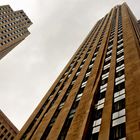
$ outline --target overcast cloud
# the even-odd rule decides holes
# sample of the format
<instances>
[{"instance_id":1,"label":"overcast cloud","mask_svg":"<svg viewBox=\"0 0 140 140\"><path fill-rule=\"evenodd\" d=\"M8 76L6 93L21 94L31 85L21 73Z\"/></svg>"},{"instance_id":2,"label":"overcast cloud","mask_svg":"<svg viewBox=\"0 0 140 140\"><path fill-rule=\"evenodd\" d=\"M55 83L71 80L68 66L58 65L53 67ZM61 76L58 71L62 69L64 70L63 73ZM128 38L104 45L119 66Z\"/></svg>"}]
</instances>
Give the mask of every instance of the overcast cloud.
<instances>
[{"instance_id":1,"label":"overcast cloud","mask_svg":"<svg viewBox=\"0 0 140 140\"><path fill-rule=\"evenodd\" d=\"M23 9L29 17L33 23L29 29L31 33L27 38L0 61L0 107L2 110L17 127L19 130L31 114L40 101L52 84L69 60L78 47L84 39L88 33L97 21L105 15L111 8L117 4L121 4L124 0L0 0L0 5L10 4L14 11L15 10ZM139 8L140 2L139 0L126 0L126 1L138 19L140 18L140 12Z\"/></svg>"}]
</instances>

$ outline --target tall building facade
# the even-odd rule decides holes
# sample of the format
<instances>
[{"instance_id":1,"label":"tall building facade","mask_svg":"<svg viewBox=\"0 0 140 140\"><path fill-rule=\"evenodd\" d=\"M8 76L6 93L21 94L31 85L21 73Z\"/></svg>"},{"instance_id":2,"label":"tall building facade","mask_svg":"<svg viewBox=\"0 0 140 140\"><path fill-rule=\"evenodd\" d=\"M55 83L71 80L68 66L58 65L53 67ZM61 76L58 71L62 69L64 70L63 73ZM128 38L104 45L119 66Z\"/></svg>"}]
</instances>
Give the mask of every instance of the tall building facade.
<instances>
[{"instance_id":1,"label":"tall building facade","mask_svg":"<svg viewBox=\"0 0 140 140\"><path fill-rule=\"evenodd\" d=\"M19 131L18 130L13 124L1 110L0 111L0 140L13 140Z\"/></svg>"},{"instance_id":2,"label":"tall building facade","mask_svg":"<svg viewBox=\"0 0 140 140\"><path fill-rule=\"evenodd\" d=\"M0 6L0 60L3 57L15 47L30 34L28 30L28 28L32 23L23 10L13 11L11 7L8 5L3 5L5 6Z\"/></svg>"},{"instance_id":3,"label":"tall building facade","mask_svg":"<svg viewBox=\"0 0 140 140\"><path fill-rule=\"evenodd\" d=\"M115 6L106 16L99 20L88 35L54 83L18 134L15 140L40 140L81 140L139 140L140 134L140 33L137 20L125 2L124 4Z\"/></svg>"}]
</instances>

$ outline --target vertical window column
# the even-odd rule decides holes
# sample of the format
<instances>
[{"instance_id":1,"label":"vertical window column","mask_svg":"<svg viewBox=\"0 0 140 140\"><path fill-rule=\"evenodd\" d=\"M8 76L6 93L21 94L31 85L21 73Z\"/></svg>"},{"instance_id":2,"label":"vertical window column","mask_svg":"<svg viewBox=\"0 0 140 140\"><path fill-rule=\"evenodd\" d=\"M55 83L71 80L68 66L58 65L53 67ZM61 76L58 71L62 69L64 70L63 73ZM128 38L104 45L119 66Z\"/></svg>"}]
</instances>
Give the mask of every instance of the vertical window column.
<instances>
[{"instance_id":1,"label":"vertical window column","mask_svg":"<svg viewBox=\"0 0 140 140\"><path fill-rule=\"evenodd\" d=\"M116 15L115 14L112 20L111 31L109 39L108 46L105 58L102 72L101 77L99 84L98 90L96 95L95 96L95 105L93 109L93 113L92 111L93 117L92 115L90 122L91 120L90 124L91 123L89 127L89 130L87 134L87 139L92 140L92 139L97 140L98 140L98 137L99 133L102 120L102 114L104 106L105 100L105 96L107 88L107 85L109 73L111 59L113 44L115 28Z\"/></svg>"},{"instance_id":2,"label":"vertical window column","mask_svg":"<svg viewBox=\"0 0 140 140\"><path fill-rule=\"evenodd\" d=\"M122 24L121 14L121 10L119 6L119 17L118 22L119 26L118 27L118 42L117 46L116 63L115 79L114 94L113 100L112 117L112 125L110 135L110 140L126 140L125 124L126 120L125 100L125 82L124 65L124 58L123 41Z\"/></svg>"}]
</instances>

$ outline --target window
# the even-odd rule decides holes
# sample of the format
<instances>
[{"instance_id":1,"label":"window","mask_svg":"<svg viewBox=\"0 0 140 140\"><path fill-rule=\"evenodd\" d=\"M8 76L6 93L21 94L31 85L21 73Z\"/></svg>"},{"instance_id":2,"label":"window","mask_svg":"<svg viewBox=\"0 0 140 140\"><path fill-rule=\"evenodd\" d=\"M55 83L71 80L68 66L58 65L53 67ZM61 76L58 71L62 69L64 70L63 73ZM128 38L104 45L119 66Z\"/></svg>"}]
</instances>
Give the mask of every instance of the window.
<instances>
[{"instance_id":1,"label":"window","mask_svg":"<svg viewBox=\"0 0 140 140\"><path fill-rule=\"evenodd\" d=\"M93 127L97 126L101 124L101 118L99 119L94 121L93 126Z\"/></svg>"},{"instance_id":2,"label":"window","mask_svg":"<svg viewBox=\"0 0 140 140\"><path fill-rule=\"evenodd\" d=\"M123 99L119 101L114 103L113 106L113 112L116 112L125 108L125 99Z\"/></svg>"},{"instance_id":3,"label":"window","mask_svg":"<svg viewBox=\"0 0 140 140\"><path fill-rule=\"evenodd\" d=\"M70 90L67 90L67 91L63 97L62 101L60 102L65 102L69 94Z\"/></svg>"},{"instance_id":4,"label":"window","mask_svg":"<svg viewBox=\"0 0 140 140\"><path fill-rule=\"evenodd\" d=\"M107 83L105 84L101 86L100 85L100 90L101 90L107 87Z\"/></svg>"},{"instance_id":5,"label":"window","mask_svg":"<svg viewBox=\"0 0 140 140\"><path fill-rule=\"evenodd\" d=\"M107 77L108 79L109 73L109 72L106 73L102 75L102 80L106 79Z\"/></svg>"},{"instance_id":6,"label":"window","mask_svg":"<svg viewBox=\"0 0 140 140\"><path fill-rule=\"evenodd\" d=\"M74 75L73 79L71 80L74 81L77 79L77 75Z\"/></svg>"},{"instance_id":7,"label":"window","mask_svg":"<svg viewBox=\"0 0 140 140\"><path fill-rule=\"evenodd\" d=\"M124 75L124 69L121 70L117 72L116 73L116 77L120 77L120 76Z\"/></svg>"},{"instance_id":8,"label":"window","mask_svg":"<svg viewBox=\"0 0 140 140\"><path fill-rule=\"evenodd\" d=\"M112 116L113 120L119 118L123 116L125 116L125 109L123 109L119 111L114 113L113 114Z\"/></svg>"},{"instance_id":9,"label":"window","mask_svg":"<svg viewBox=\"0 0 140 140\"><path fill-rule=\"evenodd\" d=\"M97 120L101 118L103 109L100 109L95 111L94 120Z\"/></svg>"},{"instance_id":10,"label":"window","mask_svg":"<svg viewBox=\"0 0 140 140\"><path fill-rule=\"evenodd\" d=\"M75 80L73 80L71 84L72 85L77 81Z\"/></svg>"},{"instance_id":11,"label":"window","mask_svg":"<svg viewBox=\"0 0 140 140\"><path fill-rule=\"evenodd\" d=\"M93 66L93 64L90 64L88 68L91 69Z\"/></svg>"},{"instance_id":12,"label":"window","mask_svg":"<svg viewBox=\"0 0 140 140\"><path fill-rule=\"evenodd\" d=\"M81 88L85 87L87 83L87 81L86 81L82 83Z\"/></svg>"},{"instance_id":13,"label":"window","mask_svg":"<svg viewBox=\"0 0 140 140\"><path fill-rule=\"evenodd\" d=\"M123 39L119 41L118 40L117 46L121 45L122 43L123 45Z\"/></svg>"},{"instance_id":14,"label":"window","mask_svg":"<svg viewBox=\"0 0 140 140\"><path fill-rule=\"evenodd\" d=\"M59 109L62 109L64 105L64 102L63 102L59 105Z\"/></svg>"},{"instance_id":15,"label":"window","mask_svg":"<svg viewBox=\"0 0 140 140\"><path fill-rule=\"evenodd\" d=\"M71 75L71 72L68 76L68 79Z\"/></svg>"},{"instance_id":16,"label":"window","mask_svg":"<svg viewBox=\"0 0 140 140\"><path fill-rule=\"evenodd\" d=\"M114 38L112 38L108 40L110 41L108 42L112 42L114 39Z\"/></svg>"},{"instance_id":17,"label":"window","mask_svg":"<svg viewBox=\"0 0 140 140\"><path fill-rule=\"evenodd\" d=\"M100 126L95 126L97 127L93 127L93 129L92 134L96 133L100 131Z\"/></svg>"},{"instance_id":18,"label":"window","mask_svg":"<svg viewBox=\"0 0 140 140\"><path fill-rule=\"evenodd\" d=\"M81 62L83 63L87 60L85 59Z\"/></svg>"},{"instance_id":19,"label":"window","mask_svg":"<svg viewBox=\"0 0 140 140\"><path fill-rule=\"evenodd\" d=\"M84 66L82 65L84 64L80 65L80 69Z\"/></svg>"},{"instance_id":20,"label":"window","mask_svg":"<svg viewBox=\"0 0 140 140\"><path fill-rule=\"evenodd\" d=\"M113 117L111 118L113 118L112 125L113 127L121 124L125 122L126 122L125 111L125 109L123 109L117 112L113 113Z\"/></svg>"},{"instance_id":21,"label":"window","mask_svg":"<svg viewBox=\"0 0 140 140\"><path fill-rule=\"evenodd\" d=\"M115 98L114 97L114 102L120 101L121 100L125 98L125 94L123 94L119 96Z\"/></svg>"},{"instance_id":22,"label":"window","mask_svg":"<svg viewBox=\"0 0 140 140\"><path fill-rule=\"evenodd\" d=\"M118 98L117 97L122 95L125 94L125 89L123 89L115 93L114 94L114 98Z\"/></svg>"},{"instance_id":23,"label":"window","mask_svg":"<svg viewBox=\"0 0 140 140\"><path fill-rule=\"evenodd\" d=\"M118 28L118 30L122 30L122 25L119 25Z\"/></svg>"},{"instance_id":24,"label":"window","mask_svg":"<svg viewBox=\"0 0 140 140\"><path fill-rule=\"evenodd\" d=\"M77 76L81 73L79 72L77 72L76 75Z\"/></svg>"},{"instance_id":25,"label":"window","mask_svg":"<svg viewBox=\"0 0 140 140\"><path fill-rule=\"evenodd\" d=\"M105 69L103 69L102 73L103 75L109 72L109 68Z\"/></svg>"},{"instance_id":26,"label":"window","mask_svg":"<svg viewBox=\"0 0 140 140\"><path fill-rule=\"evenodd\" d=\"M115 85L117 85L125 81L125 75L124 74L122 75L121 76L116 78L115 81Z\"/></svg>"},{"instance_id":27,"label":"window","mask_svg":"<svg viewBox=\"0 0 140 140\"><path fill-rule=\"evenodd\" d=\"M119 61L124 60L124 56L120 56L122 57L117 58L117 62L121 62Z\"/></svg>"},{"instance_id":28,"label":"window","mask_svg":"<svg viewBox=\"0 0 140 140\"><path fill-rule=\"evenodd\" d=\"M98 52L96 52L95 51L94 56L96 56Z\"/></svg>"},{"instance_id":29,"label":"window","mask_svg":"<svg viewBox=\"0 0 140 140\"><path fill-rule=\"evenodd\" d=\"M4 134L2 134L1 133L0 138L3 138Z\"/></svg>"},{"instance_id":30,"label":"window","mask_svg":"<svg viewBox=\"0 0 140 140\"><path fill-rule=\"evenodd\" d=\"M108 42L109 47L111 45L113 45L113 41L114 40Z\"/></svg>"},{"instance_id":31,"label":"window","mask_svg":"<svg viewBox=\"0 0 140 140\"><path fill-rule=\"evenodd\" d=\"M58 138L58 140L65 140L66 135L71 123L72 119L73 118L68 118L70 119L67 119L64 125L60 134ZM46 138L45 137L45 139L46 139ZM43 140L43 139L42 138L42 140Z\"/></svg>"},{"instance_id":32,"label":"window","mask_svg":"<svg viewBox=\"0 0 140 140\"><path fill-rule=\"evenodd\" d=\"M52 127L51 123L45 130L45 131L42 136L40 140L42 140L46 139L46 138L48 135Z\"/></svg>"},{"instance_id":33,"label":"window","mask_svg":"<svg viewBox=\"0 0 140 140\"><path fill-rule=\"evenodd\" d=\"M89 73L86 73L86 77L90 77L89 76L91 72L87 72Z\"/></svg>"},{"instance_id":34,"label":"window","mask_svg":"<svg viewBox=\"0 0 140 140\"><path fill-rule=\"evenodd\" d=\"M96 58L97 57L93 57L91 61L94 62Z\"/></svg>"},{"instance_id":35,"label":"window","mask_svg":"<svg viewBox=\"0 0 140 140\"><path fill-rule=\"evenodd\" d=\"M119 26L118 31L122 31L122 27L120 27Z\"/></svg>"},{"instance_id":36,"label":"window","mask_svg":"<svg viewBox=\"0 0 140 140\"><path fill-rule=\"evenodd\" d=\"M113 34L116 32L111 32L110 37L115 35Z\"/></svg>"},{"instance_id":37,"label":"window","mask_svg":"<svg viewBox=\"0 0 140 140\"><path fill-rule=\"evenodd\" d=\"M118 35L118 40L121 40L123 37L123 35L121 34Z\"/></svg>"},{"instance_id":38,"label":"window","mask_svg":"<svg viewBox=\"0 0 140 140\"><path fill-rule=\"evenodd\" d=\"M98 140L98 137L99 133L98 132L96 133L95 134L93 130L92 134L93 132L91 140Z\"/></svg>"},{"instance_id":39,"label":"window","mask_svg":"<svg viewBox=\"0 0 140 140\"><path fill-rule=\"evenodd\" d=\"M122 30L119 30L118 32L118 36L119 35L123 34Z\"/></svg>"},{"instance_id":40,"label":"window","mask_svg":"<svg viewBox=\"0 0 140 140\"><path fill-rule=\"evenodd\" d=\"M117 92L125 88L125 85L123 81L122 83L121 83L117 85L115 85L114 90L114 92Z\"/></svg>"},{"instance_id":41,"label":"window","mask_svg":"<svg viewBox=\"0 0 140 140\"><path fill-rule=\"evenodd\" d=\"M111 40L115 37L113 36L111 36L110 35L109 40Z\"/></svg>"},{"instance_id":42,"label":"window","mask_svg":"<svg viewBox=\"0 0 140 140\"><path fill-rule=\"evenodd\" d=\"M118 67L122 65L123 63L124 65L124 60L122 60L116 64L116 67Z\"/></svg>"},{"instance_id":43,"label":"window","mask_svg":"<svg viewBox=\"0 0 140 140\"><path fill-rule=\"evenodd\" d=\"M111 134L110 140L125 140L126 133L125 130L125 123L118 125L114 127L112 127L111 131L110 135ZM123 138L125 139L122 139Z\"/></svg>"},{"instance_id":44,"label":"window","mask_svg":"<svg viewBox=\"0 0 140 140\"><path fill-rule=\"evenodd\" d=\"M101 83L105 85L101 85L99 88L100 89L97 93L96 98L97 96L96 100L97 98L97 103L95 104L95 108L98 110L103 108L104 106L105 97L105 93L107 88L107 84L106 81L107 83L107 79L105 79L100 82L103 82ZM104 84L105 82L106 84Z\"/></svg>"},{"instance_id":45,"label":"window","mask_svg":"<svg viewBox=\"0 0 140 140\"><path fill-rule=\"evenodd\" d=\"M98 46L101 45L102 40L99 40L98 45L97 43Z\"/></svg>"},{"instance_id":46,"label":"window","mask_svg":"<svg viewBox=\"0 0 140 140\"><path fill-rule=\"evenodd\" d=\"M63 75L67 75L68 74L68 70L67 72Z\"/></svg>"},{"instance_id":47,"label":"window","mask_svg":"<svg viewBox=\"0 0 140 140\"><path fill-rule=\"evenodd\" d=\"M110 38L114 38L114 33L111 33L110 36Z\"/></svg>"},{"instance_id":48,"label":"window","mask_svg":"<svg viewBox=\"0 0 140 140\"><path fill-rule=\"evenodd\" d=\"M110 68L110 63L105 65L104 66L103 68L104 70Z\"/></svg>"},{"instance_id":49,"label":"window","mask_svg":"<svg viewBox=\"0 0 140 140\"><path fill-rule=\"evenodd\" d=\"M89 50L88 49L87 54L90 54L91 50Z\"/></svg>"},{"instance_id":50,"label":"window","mask_svg":"<svg viewBox=\"0 0 140 140\"><path fill-rule=\"evenodd\" d=\"M88 55L87 53L84 58L85 60L88 56Z\"/></svg>"},{"instance_id":51,"label":"window","mask_svg":"<svg viewBox=\"0 0 140 140\"><path fill-rule=\"evenodd\" d=\"M107 56L110 55L111 55L112 51L113 50L111 50L107 52Z\"/></svg>"},{"instance_id":52,"label":"window","mask_svg":"<svg viewBox=\"0 0 140 140\"><path fill-rule=\"evenodd\" d=\"M122 44L118 46L117 47L117 52L121 50L122 48L123 50L123 44Z\"/></svg>"},{"instance_id":53,"label":"window","mask_svg":"<svg viewBox=\"0 0 140 140\"><path fill-rule=\"evenodd\" d=\"M117 56L118 58L120 53L121 55L119 56L122 56L124 51L123 47L121 50L117 51Z\"/></svg>"},{"instance_id":54,"label":"window","mask_svg":"<svg viewBox=\"0 0 140 140\"><path fill-rule=\"evenodd\" d=\"M90 76L85 76L83 80L83 82L87 82L87 81L89 77Z\"/></svg>"},{"instance_id":55,"label":"window","mask_svg":"<svg viewBox=\"0 0 140 140\"><path fill-rule=\"evenodd\" d=\"M109 60L104 62L104 65L110 64L111 59L109 59Z\"/></svg>"},{"instance_id":56,"label":"window","mask_svg":"<svg viewBox=\"0 0 140 140\"><path fill-rule=\"evenodd\" d=\"M102 109L104 107L104 103L102 104L98 104L100 105L95 104L95 108L98 110Z\"/></svg>"},{"instance_id":57,"label":"window","mask_svg":"<svg viewBox=\"0 0 140 140\"><path fill-rule=\"evenodd\" d=\"M99 93L101 92L97 93L97 99L100 100L104 98L105 98L105 91L101 93Z\"/></svg>"},{"instance_id":58,"label":"window","mask_svg":"<svg viewBox=\"0 0 140 140\"><path fill-rule=\"evenodd\" d=\"M71 110L68 118L73 118L74 115L76 111L76 109L75 108Z\"/></svg>"},{"instance_id":59,"label":"window","mask_svg":"<svg viewBox=\"0 0 140 140\"><path fill-rule=\"evenodd\" d=\"M101 93L107 90L107 85L104 87L100 87L100 91Z\"/></svg>"},{"instance_id":60,"label":"window","mask_svg":"<svg viewBox=\"0 0 140 140\"><path fill-rule=\"evenodd\" d=\"M99 106L100 104L104 104L105 100L105 98L98 100L97 104L94 106Z\"/></svg>"},{"instance_id":61,"label":"window","mask_svg":"<svg viewBox=\"0 0 140 140\"><path fill-rule=\"evenodd\" d=\"M113 35L114 35L115 31L111 31L110 36Z\"/></svg>"},{"instance_id":62,"label":"window","mask_svg":"<svg viewBox=\"0 0 140 140\"><path fill-rule=\"evenodd\" d=\"M71 67L75 64L73 63L69 65L71 66L69 67Z\"/></svg>"},{"instance_id":63,"label":"window","mask_svg":"<svg viewBox=\"0 0 140 140\"><path fill-rule=\"evenodd\" d=\"M60 79L60 84L61 82L65 79Z\"/></svg>"},{"instance_id":64,"label":"window","mask_svg":"<svg viewBox=\"0 0 140 140\"><path fill-rule=\"evenodd\" d=\"M101 80L101 85L105 85L107 82L108 78Z\"/></svg>"},{"instance_id":65,"label":"window","mask_svg":"<svg viewBox=\"0 0 140 140\"><path fill-rule=\"evenodd\" d=\"M11 135L10 131L7 136L9 137Z\"/></svg>"},{"instance_id":66,"label":"window","mask_svg":"<svg viewBox=\"0 0 140 140\"><path fill-rule=\"evenodd\" d=\"M105 61L107 61L111 60L111 56L107 57L106 57Z\"/></svg>"},{"instance_id":67,"label":"window","mask_svg":"<svg viewBox=\"0 0 140 140\"><path fill-rule=\"evenodd\" d=\"M81 93L77 95L76 100L77 101L79 101L81 98L83 94L84 93Z\"/></svg>"},{"instance_id":68,"label":"window","mask_svg":"<svg viewBox=\"0 0 140 140\"><path fill-rule=\"evenodd\" d=\"M70 85L67 90L68 94L69 93L73 86L73 85L70 84Z\"/></svg>"},{"instance_id":69,"label":"window","mask_svg":"<svg viewBox=\"0 0 140 140\"><path fill-rule=\"evenodd\" d=\"M4 126L2 124L1 129L4 129Z\"/></svg>"},{"instance_id":70,"label":"window","mask_svg":"<svg viewBox=\"0 0 140 140\"><path fill-rule=\"evenodd\" d=\"M122 70L124 70L124 64L123 64L120 66L116 67L116 73Z\"/></svg>"}]
</instances>

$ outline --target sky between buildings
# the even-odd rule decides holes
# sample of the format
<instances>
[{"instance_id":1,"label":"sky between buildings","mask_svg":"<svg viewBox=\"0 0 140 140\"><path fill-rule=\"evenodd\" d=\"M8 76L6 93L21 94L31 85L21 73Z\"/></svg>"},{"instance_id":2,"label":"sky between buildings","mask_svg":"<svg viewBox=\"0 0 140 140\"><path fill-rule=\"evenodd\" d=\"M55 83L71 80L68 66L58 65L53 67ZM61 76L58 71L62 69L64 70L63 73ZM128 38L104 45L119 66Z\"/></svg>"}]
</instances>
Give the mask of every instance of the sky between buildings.
<instances>
[{"instance_id":1,"label":"sky between buildings","mask_svg":"<svg viewBox=\"0 0 140 140\"><path fill-rule=\"evenodd\" d=\"M125 2L122 0L60 0L0 0L0 5L4 5L9 4L14 10L18 10L23 9L29 17L33 23L29 29L31 33L27 38L6 56L0 61L0 108L9 118L15 125L18 129L22 129L21 128L33 111L59 74L82 42L88 33L97 21L110 11L113 6ZM139 10L140 0L125 0L137 18L138 20L140 17L140 8Z\"/></svg>"}]
</instances>

